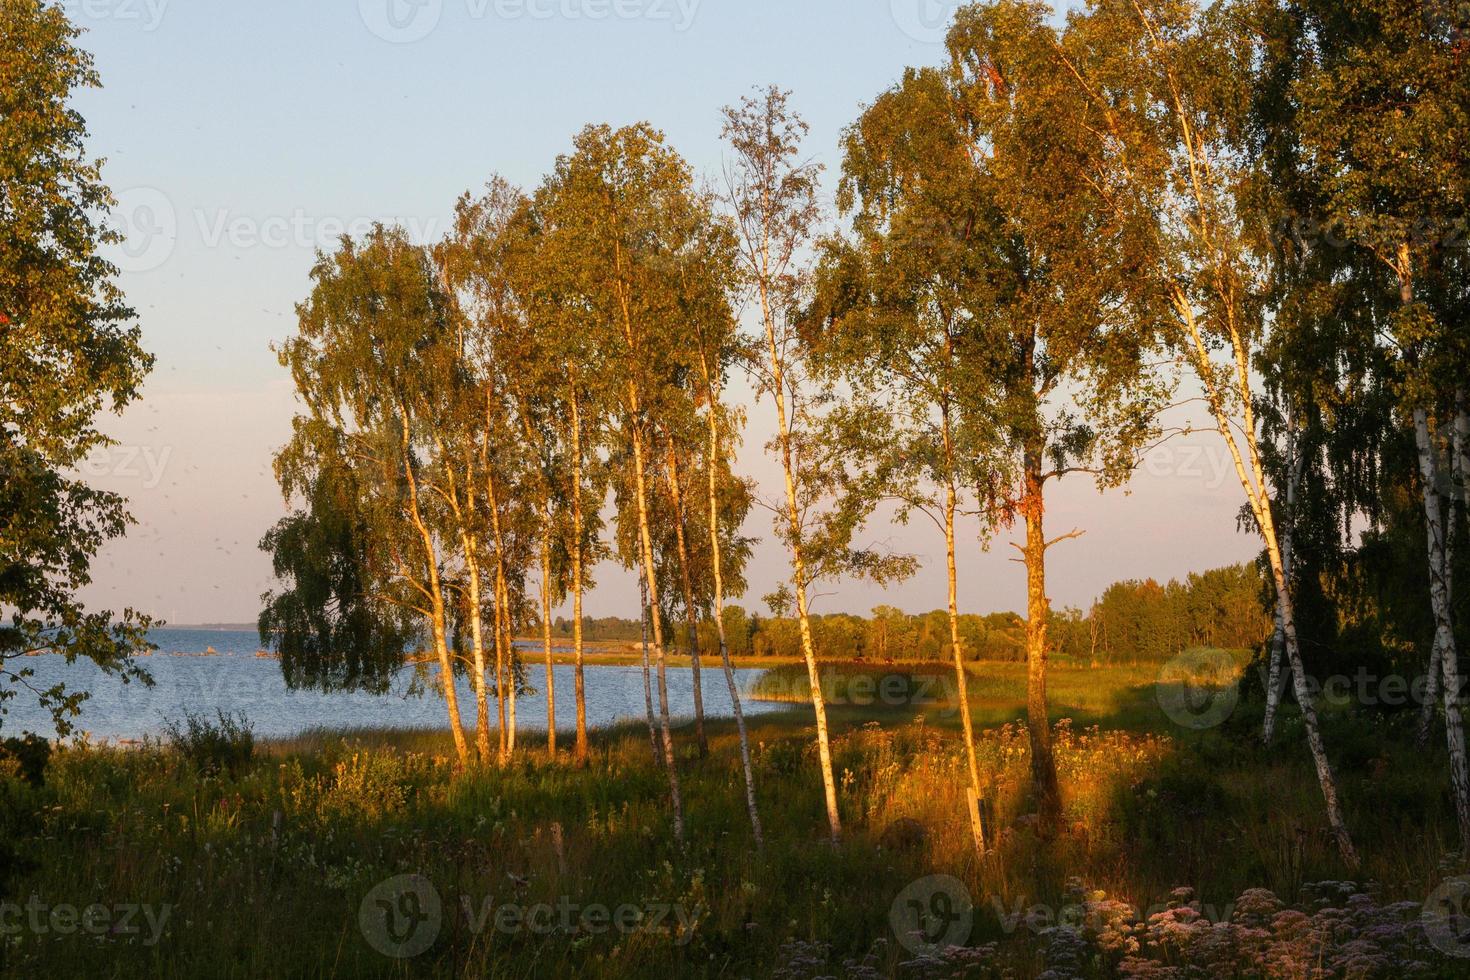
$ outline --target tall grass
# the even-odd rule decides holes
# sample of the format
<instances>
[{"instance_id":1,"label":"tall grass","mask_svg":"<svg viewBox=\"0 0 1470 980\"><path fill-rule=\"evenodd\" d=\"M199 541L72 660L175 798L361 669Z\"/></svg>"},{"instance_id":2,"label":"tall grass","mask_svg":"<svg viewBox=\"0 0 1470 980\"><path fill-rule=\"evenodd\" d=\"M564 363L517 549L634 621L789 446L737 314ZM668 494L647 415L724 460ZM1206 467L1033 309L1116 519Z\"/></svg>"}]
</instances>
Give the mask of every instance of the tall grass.
<instances>
[{"instance_id":1,"label":"tall grass","mask_svg":"<svg viewBox=\"0 0 1470 980\"><path fill-rule=\"evenodd\" d=\"M247 764L210 768L163 744L136 750L66 747L54 753L41 786L3 776L5 834L32 864L7 882L5 899L76 906L144 903L173 909L158 943L138 934L66 935L23 928L6 936L0 969L12 976L218 977L435 976L555 977L841 975L848 959L857 975L1036 976L1058 960L1055 935L1017 926L1012 913L1036 906L1058 909L1085 893L1098 909L1176 905L1183 885L1201 902L1224 908L1251 888L1267 887L1287 903L1307 900L1306 884L1344 876L1325 826L1307 755L1289 729L1271 752L1253 747L1248 708L1222 730L1177 732L1148 715L1143 672L1058 670L1053 693L1078 719L1057 721L1055 743L1066 808L1064 833L1043 840L1032 818L1026 732L1014 719L1016 675L977 672L985 816L993 849L981 859L971 850L953 709L944 704L846 707L835 713L834 758L847 836L838 847L825 843L822 794L803 709L752 719L755 770L769 840L761 851L750 840L734 732L716 724L710 757L699 760L685 731L680 756L690 844L686 853L671 844L664 781L637 726L597 734L587 768L548 759L537 740L505 770L457 772L446 733L312 731L296 739L259 743ZM1437 881L1455 827L1444 793L1442 760L1415 750L1406 732L1337 715L1326 722L1340 761L1350 818L1381 898L1421 902ZM957 876L976 902L968 965L945 962L934 975L898 943L889 919L895 897L912 882L936 873ZM400 875L422 875L442 900L441 925L429 949L406 961L384 956L364 933L359 915L379 884ZM508 904L681 910L658 927L599 933L494 927L493 909ZM1078 976L1111 976L1128 950L1089 946ZM1147 954L1149 934L1128 938ZM1134 729L1093 725L1113 718Z\"/></svg>"}]
</instances>

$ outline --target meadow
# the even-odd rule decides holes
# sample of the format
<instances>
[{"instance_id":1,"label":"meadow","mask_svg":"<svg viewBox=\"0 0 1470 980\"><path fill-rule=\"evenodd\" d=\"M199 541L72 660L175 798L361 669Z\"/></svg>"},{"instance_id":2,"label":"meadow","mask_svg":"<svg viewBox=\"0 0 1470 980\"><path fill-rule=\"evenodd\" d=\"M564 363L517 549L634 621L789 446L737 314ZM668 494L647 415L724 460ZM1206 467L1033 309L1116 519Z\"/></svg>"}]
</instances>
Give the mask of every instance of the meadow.
<instances>
[{"instance_id":1,"label":"meadow","mask_svg":"<svg viewBox=\"0 0 1470 980\"><path fill-rule=\"evenodd\" d=\"M16 976L486 976L907 977L1462 976L1462 960L1419 919L1427 896L1453 868L1454 821L1438 753L1416 750L1406 725L1335 711L1325 717L1364 866L1356 881L1344 881L1296 720L1290 718L1272 750L1256 747L1259 706L1245 699L1221 726L1197 732L1173 723L1160 708L1154 671L1056 666L1050 684L1066 822L1057 834L1043 833L1032 814L1021 665L976 667L971 688L985 787L986 854L971 847L955 707L918 671L905 666L906 696L889 669L832 666L834 746L845 835L840 845L828 843L807 708L755 718L751 734L765 845L752 842L733 726L715 725L709 757L698 759L687 731L678 732L688 851L679 850L668 832L667 785L642 724L597 732L590 764L581 770L532 743L509 768L457 772L445 732L317 730L293 739L255 742L240 726L205 722L137 750L79 745L54 750L37 785L13 762L0 784L10 857L0 915L5 973ZM760 682L775 693L790 681L787 666Z\"/></svg>"}]
</instances>

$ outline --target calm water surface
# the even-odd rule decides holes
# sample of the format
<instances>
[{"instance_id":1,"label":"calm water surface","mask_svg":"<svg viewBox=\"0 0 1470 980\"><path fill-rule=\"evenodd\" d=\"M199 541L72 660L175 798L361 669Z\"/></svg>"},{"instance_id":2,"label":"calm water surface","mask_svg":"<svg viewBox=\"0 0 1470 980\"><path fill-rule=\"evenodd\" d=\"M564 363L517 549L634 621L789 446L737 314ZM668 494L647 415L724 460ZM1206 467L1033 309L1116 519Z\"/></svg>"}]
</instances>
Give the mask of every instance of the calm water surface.
<instances>
[{"instance_id":1,"label":"calm water surface","mask_svg":"<svg viewBox=\"0 0 1470 980\"><path fill-rule=\"evenodd\" d=\"M106 676L87 660L68 665L61 656L48 655L26 658L23 664L36 672L30 683L41 689L63 680L69 689L91 692L74 727L95 740L139 739L160 734L166 722L182 718L185 713L244 712L259 738L288 737L315 727L358 728L445 727L446 709L439 693L411 694L414 669L402 670L388 695L288 690L277 661L255 656L261 645L254 631L159 629L149 637L160 648L153 656L139 660L156 681L152 688ZM645 717L641 667L596 666L586 668L587 715L590 726L601 727ZM528 682L537 692L517 697L518 726L524 729L546 730L545 666L527 649ZM0 731L7 735L28 731L54 737L52 720L26 691L9 701ZM558 731L575 728L574 669L569 665L554 667ZM722 669L701 671L706 717L729 717L732 707ZM671 715L692 716L692 669L668 669ZM469 679L458 679L461 715L467 728L473 728L475 707ZM762 671L736 670L737 683L743 692ZM781 706L744 701L747 715L780 710ZM219 656L178 656L172 654L200 654L212 648Z\"/></svg>"}]
</instances>

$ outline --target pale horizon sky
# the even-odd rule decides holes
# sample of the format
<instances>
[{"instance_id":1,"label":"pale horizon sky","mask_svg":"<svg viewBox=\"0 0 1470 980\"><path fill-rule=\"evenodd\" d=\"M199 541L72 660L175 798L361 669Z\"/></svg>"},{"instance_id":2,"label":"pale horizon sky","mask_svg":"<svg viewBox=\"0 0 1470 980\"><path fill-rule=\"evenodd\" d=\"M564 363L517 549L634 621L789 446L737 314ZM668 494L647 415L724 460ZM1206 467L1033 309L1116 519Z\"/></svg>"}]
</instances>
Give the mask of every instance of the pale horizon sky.
<instances>
[{"instance_id":1,"label":"pale horizon sky","mask_svg":"<svg viewBox=\"0 0 1470 980\"><path fill-rule=\"evenodd\" d=\"M269 468L294 411L291 383L269 348L294 330L293 306L307 295L314 250L375 220L398 221L419 239L443 234L456 198L496 173L530 189L586 123L653 122L701 175L716 178L722 163L719 110L759 85L779 84L813 127L807 151L835 177L840 131L909 65L938 63L944 25L956 4L922 0L325 0L318 2L191 0L75 0L64 4L94 55L105 87L77 99L91 131L89 152L107 160L103 175L120 201L116 219L130 239L116 260L156 364L139 404L103 425L121 444L86 467L91 482L128 495L138 525L99 555L85 599L95 608L133 607L178 623L253 621L273 578L257 540L286 511ZM1085 605L1115 579L1176 577L1253 557L1259 545L1235 526L1243 496L1217 437L1204 432L1156 451L1128 489L1099 495L1086 478L1065 479L1051 495L1049 521L1058 534L1079 526L1088 533L1052 554L1049 591L1056 605ZM920 612L944 606L943 539L922 517L907 527L874 526L869 537L924 558L920 574L885 591L861 582L824 586L816 612L866 612L881 602ZM961 607L968 613L1020 608L1025 584L1004 534L983 554L972 526L961 541ZM787 572L766 511L755 510L746 532L760 537L742 604L754 610ZM761 451L774 424L770 404L753 404L737 469L772 494L780 488L775 464ZM634 578L605 565L585 608L589 615L633 615Z\"/></svg>"}]
</instances>

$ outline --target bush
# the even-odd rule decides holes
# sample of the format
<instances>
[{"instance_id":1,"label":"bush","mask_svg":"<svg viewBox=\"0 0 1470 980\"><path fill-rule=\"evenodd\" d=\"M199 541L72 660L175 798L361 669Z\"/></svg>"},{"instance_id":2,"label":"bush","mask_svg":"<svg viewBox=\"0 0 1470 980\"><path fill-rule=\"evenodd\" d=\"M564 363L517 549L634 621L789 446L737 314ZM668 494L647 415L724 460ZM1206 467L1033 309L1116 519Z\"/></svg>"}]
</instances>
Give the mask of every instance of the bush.
<instances>
[{"instance_id":1,"label":"bush","mask_svg":"<svg viewBox=\"0 0 1470 980\"><path fill-rule=\"evenodd\" d=\"M238 776L253 759L255 740L253 730L244 714L229 715L217 709L217 724L205 716L186 711L183 722L166 722L165 729L167 739L172 749L191 763L200 775L217 775L225 771L232 777Z\"/></svg>"},{"instance_id":2,"label":"bush","mask_svg":"<svg viewBox=\"0 0 1470 980\"><path fill-rule=\"evenodd\" d=\"M21 778L34 787L43 786L45 770L51 755L50 741L28 732L23 738L7 738L0 742L0 773Z\"/></svg>"}]
</instances>

